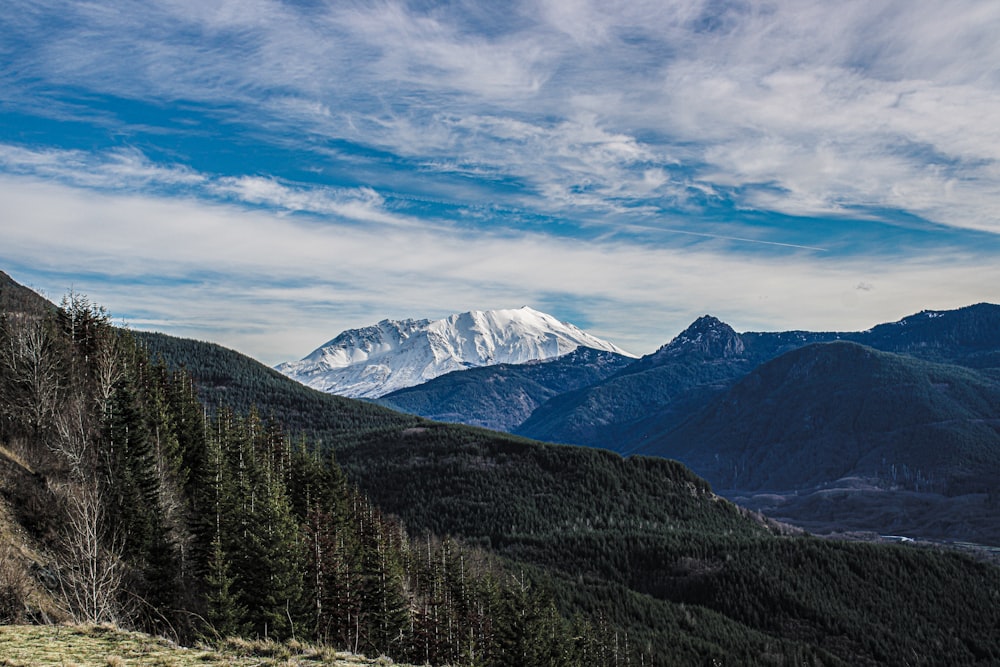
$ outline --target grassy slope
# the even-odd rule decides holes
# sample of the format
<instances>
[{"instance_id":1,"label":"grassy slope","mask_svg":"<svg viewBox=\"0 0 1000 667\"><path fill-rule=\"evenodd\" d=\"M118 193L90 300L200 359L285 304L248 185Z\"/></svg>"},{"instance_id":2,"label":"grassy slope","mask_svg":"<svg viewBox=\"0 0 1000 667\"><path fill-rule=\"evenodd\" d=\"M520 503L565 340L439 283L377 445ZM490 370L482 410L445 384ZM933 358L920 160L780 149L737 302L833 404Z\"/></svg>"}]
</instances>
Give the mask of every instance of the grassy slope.
<instances>
[{"instance_id":1,"label":"grassy slope","mask_svg":"<svg viewBox=\"0 0 1000 667\"><path fill-rule=\"evenodd\" d=\"M50 665L64 667L148 667L163 666L177 667L194 666L213 667L234 666L241 667L260 666L325 665L331 667L346 667L366 665L389 665L393 662L382 659L373 660L327 650L306 647L293 642L286 644L258 641L228 640L218 648L201 647L191 648L180 647L164 639L103 626L23 626L0 626L0 667L40 667Z\"/></svg>"}]
</instances>

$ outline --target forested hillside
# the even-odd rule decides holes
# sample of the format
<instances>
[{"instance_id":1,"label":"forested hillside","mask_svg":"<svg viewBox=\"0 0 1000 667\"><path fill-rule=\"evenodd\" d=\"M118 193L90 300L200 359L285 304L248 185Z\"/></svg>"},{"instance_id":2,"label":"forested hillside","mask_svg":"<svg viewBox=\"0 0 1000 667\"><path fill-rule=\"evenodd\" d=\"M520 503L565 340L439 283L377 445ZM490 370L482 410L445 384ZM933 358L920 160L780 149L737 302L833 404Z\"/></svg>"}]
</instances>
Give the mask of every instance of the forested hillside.
<instances>
[{"instance_id":1,"label":"forested hillside","mask_svg":"<svg viewBox=\"0 0 1000 667\"><path fill-rule=\"evenodd\" d=\"M2 333L3 497L19 547L2 555L8 620L110 620L179 638L220 634L316 639L342 648L432 664L609 665L632 664L987 664L999 660L1000 570L953 553L904 546L833 542L796 535L714 495L706 482L673 461L541 443L465 426L439 424L308 390L233 352L190 341L136 336L110 327L103 311L75 296L52 318L6 314Z\"/></svg>"},{"instance_id":2,"label":"forested hillside","mask_svg":"<svg viewBox=\"0 0 1000 667\"><path fill-rule=\"evenodd\" d=\"M504 557L508 569L550 592L563 618L585 618L604 630L620 662L627 654L634 664L710 664L712 660L742 664L820 663L825 664L986 664L1000 658L992 627L1000 621L994 599L1000 592L1000 570L954 554L902 546L836 542L783 535L786 530L743 511L712 494L707 484L681 465L662 459L620 456L596 449L549 445L465 426L436 424L392 413L370 412L376 407L320 394L316 424L327 424L318 436L333 445L346 473L384 510L400 516L412 534L427 531L453 535ZM239 371L215 377L207 395L252 395L251 387L272 376L269 369L244 359ZM306 387L275 384L257 398L262 413L277 413ZM172 338L169 363L185 365L198 377L195 355L210 353L211 348ZM337 428L335 405L357 429ZM164 337L147 338L156 354ZM375 415L386 416L380 428Z\"/></svg>"},{"instance_id":3,"label":"forested hillside","mask_svg":"<svg viewBox=\"0 0 1000 667\"><path fill-rule=\"evenodd\" d=\"M263 420L253 408L241 415L223 407L207 419L188 375L153 362L129 333L112 327L106 314L83 298L72 294L57 313L47 317L8 311L0 327L0 445L3 533L11 541L0 554L0 622L64 620L139 628L183 640L241 635L282 639L298 637L364 653L433 664L555 664L543 656L602 664L597 656L610 650L610 638L581 617L572 625L540 591L506 574L489 555L428 534L413 543L397 519L385 516L346 480L329 447L321 450L302 439L291 439L275 422Z\"/></svg>"},{"instance_id":4,"label":"forested hillside","mask_svg":"<svg viewBox=\"0 0 1000 667\"><path fill-rule=\"evenodd\" d=\"M682 459L723 488L781 490L806 489L847 476L857 476L907 488L951 495L992 492L1000 471L1000 385L970 369L879 351L852 342L814 344L791 352L758 367L709 408L663 438L652 441L640 451Z\"/></svg>"}]
</instances>

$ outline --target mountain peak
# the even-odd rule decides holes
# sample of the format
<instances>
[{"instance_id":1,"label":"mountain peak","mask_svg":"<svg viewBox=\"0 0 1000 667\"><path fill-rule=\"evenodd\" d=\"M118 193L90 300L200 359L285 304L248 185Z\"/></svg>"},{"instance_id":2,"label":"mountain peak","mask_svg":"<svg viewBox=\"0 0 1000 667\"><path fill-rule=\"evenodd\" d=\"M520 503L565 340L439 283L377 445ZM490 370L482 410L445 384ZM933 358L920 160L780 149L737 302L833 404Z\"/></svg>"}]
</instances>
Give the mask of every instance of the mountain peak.
<instances>
[{"instance_id":1,"label":"mountain peak","mask_svg":"<svg viewBox=\"0 0 1000 667\"><path fill-rule=\"evenodd\" d=\"M576 327L527 306L516 309L476 310L454 314L439 320L383 320L376 325L345 331L298 362L287 362L276 367L280 372L321 391L353 397L376 398L394 391L419 384L454 370L505 363L517 364L555 358L584 347L633 356L610 343L586 333Z\"/></svg>"},{"instance_id":2,"label":"mountain peak","mask_svg":"<svg viewBox=\"0 0 1000 667\"><path fill-rule=\"evenodd\" d=\"M689 327L679 334L669 343L661 348L656 355L679 356L683 354L694 354L708 358L731 358L743 356L745 349L741 336L727 324L715 317L707 314L695 320Z\"/></svg>"}]
</instances>

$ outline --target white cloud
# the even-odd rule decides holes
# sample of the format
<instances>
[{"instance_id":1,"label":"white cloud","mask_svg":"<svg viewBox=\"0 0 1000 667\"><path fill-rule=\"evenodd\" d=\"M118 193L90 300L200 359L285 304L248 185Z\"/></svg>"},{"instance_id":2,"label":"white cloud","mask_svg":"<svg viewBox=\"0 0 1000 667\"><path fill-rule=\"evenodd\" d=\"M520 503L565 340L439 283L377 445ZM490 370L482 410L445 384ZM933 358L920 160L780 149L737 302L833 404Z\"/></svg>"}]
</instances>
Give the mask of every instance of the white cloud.
<instances>
[{"instance_id":1,"label":"white cloud","mask_svg":"<svg viewBox=\"0 0 1000 667\"><path fill-rule=\"evenodd\" d=\"M135 325L215 341L241 350L270 363L301 356L345 328L369 324L385 317L439 317L458 310L554 303L566 298L592 323L590 330L638 353L647 353L673 336L697 316L709 311L740 329L858 329L927 308L950 308L996 297L991 286L1000 284L1000 268L991 257L960 255L875 263L870 260L824 261L811 254L789 254L780 259L738 257L710 250L660 249L622 243L600 245L533 234L513 235L464 234L411 228L377 229L348 225L321 225L226 205L96 193L7 175L0 178L0 195L6 206L5 240L0 260L29 274L23 280L58 295L70 285L53 284L53 275L74 276L73 286Z\"/></svg>"},{"instance_id":2,"label":"white cloud","mask_svg":"<svg viewBox=\"0 0 1000 667\"><path fill-rule=\"evenodd\" d=\"M0 164L6 172L54 180L76 186L129 192L153 187L166 188L185 186L182 195L215 196L248 204L265 206L282 211L309 213L365 222L392 225L417 225L417 221L389 212L382 196L370 187L340 188L285 184L272 177L254 176L223 177L199 173L180 165L156 165L137 150L118 150L102 153L90 153L76 150L34 149L0 143Z\"/></svg>"},{"instance_id":3,"label":"white cloud","mask_svg":"<svg viewBox=\"0 0 1000 667\"><path fill-rule=\"evenodd\" d=\"M174 185L199 185L205 181L205 177L182 165L161 165L150 162L140 151L125 149L96 154L78 150L50 149L31 149L14 145L0 143L0 166L6 172L41 176L86 187L117 189L137 189L151 185L169 186Z\"/></svg>"},{"instance_id":4,"label":"white cloud","mask_svg":"<svg viewBox=\"0 0 1000 667\"><path fill-rule=\"evenodd\" d=\"M637 352L649 351L706 310L741 328L862 328L927 307L946 308L994 298L998 270L987 254L941 243L926 256L798 253L807 246L832 247L840 230L821 220L803 220L814 232L790 240L746 224L745 210L875 221L917 216L956 229L1000 233L1000 4L975 0L878 2L661 0L422 3L290 3L273 0L161 0L108 3L12 0L0 17L1 94L6 109L78 123L113 145L137 134L173 156L168 137L127 124L110 110L118 98L170 109L179 101L222 126L212 141L256 141L301 155L320 180L335 165L351 184L294 182L248 151L242 173L214 174L130 148L90 152L53 146L0 144L0 196L5 210L0 258L44 275L101 275L88 290L112 309L174 331L227 342L272 362L302 353L342 329L388 317L439 316L452 311L573 299L599 333ZM585 243L505 223L509 218L555 220L565 229L676 230L679 239L706 239L694 248L630 245L622 241ZM492 232L475 234L412 213L440 203L470 218L482 212ZM728 238L787 245L783 259L734 253ZM153 278L175 283L158 293L138 295L124 284Z\"/></svg>"},{"instance_id":5,"label":"white cloud","mask_svg":"<svg viewBox=\"0 0 1000 667\"><path fill-rule=\"evenodd\" d=\"M281 183L274 179L257 176L223 177L216 179L210 187L211 192L252 204L258 204L293 212L304 212L336 216L348 219L394 225L417 225L416 221L392 214L385 210L383 198L371 188L341 188L292 186Z\"/></svg>"}]
</instances>

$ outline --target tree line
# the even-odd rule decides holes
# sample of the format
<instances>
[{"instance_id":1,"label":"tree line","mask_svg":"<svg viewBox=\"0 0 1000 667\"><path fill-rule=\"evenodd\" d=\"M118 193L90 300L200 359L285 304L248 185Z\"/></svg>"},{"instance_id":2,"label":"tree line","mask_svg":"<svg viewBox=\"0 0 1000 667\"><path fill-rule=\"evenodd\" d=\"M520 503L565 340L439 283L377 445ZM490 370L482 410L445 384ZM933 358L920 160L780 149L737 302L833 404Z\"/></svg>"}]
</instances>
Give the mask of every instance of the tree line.
<instances>
[{"instance_id":1,"label":"tree line","mask_svg":"<svg viewBox=\"0 0 1000 667\"><path fill-rule=\"evenodd\" d=\"M292 437L253 409L242 415L224 406L208 415L188 374L153 360L128 331L112 326L108 313L79 294L69 294L54 315L6 313L0 325L0 443L35 473L30 482L16 489L4 486L22 522L52 557L38 568L62 615L78 622L111 623L186 639L240 636L313 641L356 652L427 664L591 664L614 664L614 633L579 617L571 621L559 614L551 595L482 551L431 535L411 538L400 521L379 511L344 475L332 451ZM8 606L3 621L44 620L27 599Z\"/></svg>"}]
</instances>

